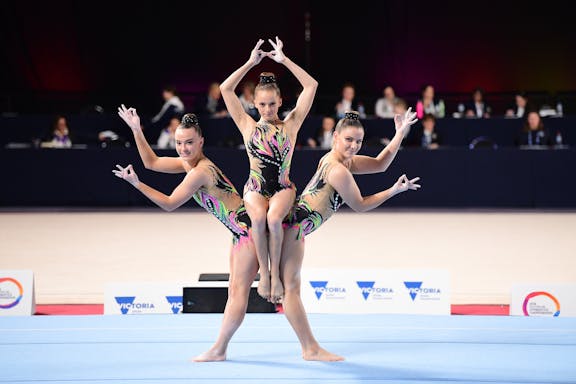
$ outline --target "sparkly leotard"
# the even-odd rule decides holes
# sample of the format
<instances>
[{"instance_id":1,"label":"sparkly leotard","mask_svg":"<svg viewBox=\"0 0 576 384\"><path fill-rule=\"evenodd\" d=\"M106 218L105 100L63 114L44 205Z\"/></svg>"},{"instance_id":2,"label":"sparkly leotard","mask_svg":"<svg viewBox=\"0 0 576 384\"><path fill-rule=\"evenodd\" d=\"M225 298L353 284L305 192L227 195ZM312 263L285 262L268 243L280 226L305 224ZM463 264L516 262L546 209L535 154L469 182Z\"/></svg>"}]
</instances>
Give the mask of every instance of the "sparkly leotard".
<instances>
[{"instance_id":1,"label":"sparkly leotard","mask_svg":"<svg viewBox=\"0 0 576 384\"><path fill-rule=\"evenodd\" d=\"M338 193L327 181L328 174L333 168L335 163L329 160L325 161L327 154L320 160L318 168L316 172L299 197L296 204L292 210L287 221L288 226L297 227L298 229L297 239L300 239L311 233L317 229L325 222L340 208L343 203L341 196Z\"/></svg>"},{"instance_id":2,"label":"sparkly leotard","mask_svg":"<svg viewBox=\"0 0 576 384\"><path fill-rule=\"evenodd\" d=\"M205 158L197 165L206 169L211 173L214 183L208 187L201 187L193 196L194 200L225 225L233 233L233 243L236 244L243 238L248 238L248 233L251 223L248 214L247 214L241 197L232 183L215 164Z\"/></svg>"},{"instance_id":3,"label":"sparkly leotard","mask_svg":"<svg viewBox=\"0 0 576 384\"><path fill-rule=\"evenodd\" d=\"M294 147L285 131L284 124L276 125L260 120L257 124L249 140L245 142L250 163L250 175L244 187L244 193L251 191L255 191L269 198L278 191L289 188L295 188L295 184L290 181L289 176L291 160L293 153Z\"/></svg>"}]
</instances>

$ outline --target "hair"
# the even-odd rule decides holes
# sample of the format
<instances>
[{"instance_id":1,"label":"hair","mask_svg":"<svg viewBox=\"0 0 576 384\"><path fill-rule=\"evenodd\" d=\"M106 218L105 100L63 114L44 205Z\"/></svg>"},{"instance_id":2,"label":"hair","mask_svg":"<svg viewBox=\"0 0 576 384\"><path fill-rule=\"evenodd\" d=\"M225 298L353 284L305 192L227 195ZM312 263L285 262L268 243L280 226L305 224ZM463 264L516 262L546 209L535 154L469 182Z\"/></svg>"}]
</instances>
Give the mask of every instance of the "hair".
<instances>
[{"instance_id":1,"label":"hair","mask_svg":"<svg viewBox=\"0 0 576 384\"><path fill-rule=\"evenodd\" d=\"M436 118L434 114L430 113L425 113L422 118L422 121L429 120L436 121Z\"/></svg>"},{"instance_id":2,"label":"hair","mask_svg":"<svg viewBox=\"0 0 576 384\"><path fill-rule=\"evenodd\" d=\"M354 127L364 129L364 128L360 120L360 116L359 112L355 111L346 111L343 118L340 119L336 125L335 130L337 132L341 132L342 129L349 127Z\"/></svg>"},{"instance_id":3,"label":"hair","mask_svg":"<svg viewBox=\"0 0 576 384\"><path fill-rule=\"evenodd\" d=\"M178 93L177 90L175 86L171 84L167 85L166 84L163 88L163 91L169 92L175 95L179 94Z\"/></svg>"},{"instance_id":4,"label":"hair","mask_svg":"<svg viewBox=\"0 0 576 384\"><path fill-rule=\"evenodd\" d=\"M255 91L264 90L274 90L280 98L281 95L280 89L276 81L276 77L274 73L270 72L262 72L259 77L259 81L255 88Z\"/></svg>"},{"instance_id":5,"label":"hair","mask_svg":"<svg viewBox=\"0 0 576 384\"><path fill-rule=\"evenodd\" d=\"M187 113L182 116L181 122L178 128L188 129L192 128L193 129L197 132L200 137L203 137L202 131L200 127L198 119L196 115L192 113Z\"/></svg>"}]
</instances>

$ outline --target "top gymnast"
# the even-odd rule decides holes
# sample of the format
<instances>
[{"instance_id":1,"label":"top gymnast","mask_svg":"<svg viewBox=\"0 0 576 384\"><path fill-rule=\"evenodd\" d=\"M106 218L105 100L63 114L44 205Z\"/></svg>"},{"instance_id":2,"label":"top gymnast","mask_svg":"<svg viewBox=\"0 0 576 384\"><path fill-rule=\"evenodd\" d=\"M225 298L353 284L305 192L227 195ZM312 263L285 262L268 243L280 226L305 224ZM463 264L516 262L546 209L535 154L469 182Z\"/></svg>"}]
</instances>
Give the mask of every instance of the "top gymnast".
<instances>
[{"instance_id":1,"label":"top gymnast","mask_svg":"<svg viewBox=\"0 0 576 384\"><path fill-rule=\"evenodd\" d=\"M290 166L298 132L312 106L319 83L284 54L282 41L277 36L275 41L268 39L274 50L267 52L260 49L265 40L258 40L247 61L220 84L221 93L229 113L242 134L243 140L249 159L250 173L243 192L244 205L251 221L251 235L255 245L260 271L260 278L257 289L260 296L274 303L280 302L283 295L283 287L279 272L280 259L283 237L282 222L294 204L296 196L296 187L290 179ZM279 118L278 112L282 104L281 92L276 82L275 74L271 72L262 72L255 90L254 104L260 115L259 121L255 121L243 108L235 89L246 74L266 56L287 67L300 83L303 88L297 100L295 108L287 114L283 120Z\"/></svg>"}]
</instances>

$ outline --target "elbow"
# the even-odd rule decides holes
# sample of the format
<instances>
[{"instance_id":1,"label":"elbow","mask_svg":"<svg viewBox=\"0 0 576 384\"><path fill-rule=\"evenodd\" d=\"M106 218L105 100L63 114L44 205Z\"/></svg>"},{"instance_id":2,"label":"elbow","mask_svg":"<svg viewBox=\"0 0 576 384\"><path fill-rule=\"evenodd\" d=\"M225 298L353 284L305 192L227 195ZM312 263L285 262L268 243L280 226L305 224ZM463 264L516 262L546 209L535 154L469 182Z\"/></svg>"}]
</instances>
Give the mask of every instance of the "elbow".
<instances>
[{"instance_id":1,"label":"elbow","mask_svg":"<svg viewBox=\"0 0 576 384\"><path fill-rule=\"evenodd\" d=\"M316 91L319 85L318 81L314 79L313 78L309 86L311 88L315 90L313 91Z\"/></svg>"},{"instance_id":2,"label":"elbow","mask_svg":"<svg viewBox=\"0 0 576 384\"><path fill-rule=\"evenodd\" d=\"M354 211L358 213L362 213L368 211L369 209L369 207L367 205L363 204L359 203L361 204L356 204L349 207Z\"/></svg>"},{"instance_id":3,"label":"elbow","mask_svg":"<svg viewBox=\"0 0 576 384\"><path fill-rule=\"evenodd\" d=\"M178 207L174 205L166 204L168 205L163 205L162 208L164 211L168 212L172 212Z\"/></svg>"}]
</instances>

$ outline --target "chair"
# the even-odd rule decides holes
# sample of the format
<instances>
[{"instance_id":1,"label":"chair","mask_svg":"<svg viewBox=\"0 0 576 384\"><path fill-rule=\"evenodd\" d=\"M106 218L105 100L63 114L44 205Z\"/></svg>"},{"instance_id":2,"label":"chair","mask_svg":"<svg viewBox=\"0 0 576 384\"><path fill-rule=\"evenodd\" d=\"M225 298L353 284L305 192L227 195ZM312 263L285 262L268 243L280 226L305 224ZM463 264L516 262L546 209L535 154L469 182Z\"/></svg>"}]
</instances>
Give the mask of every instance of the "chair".
<instances>
[{"instance_id":1,"label":"chair","mask_svg":"<svg viewBox=\"0 0 576 384\"><path fill-rule=\"evenodd\" d=\"M496 149L499 147L498 146L491 137L487 136L479 136L475 138L469 143L469 149Z\"/></svg>"}]
</instances>

